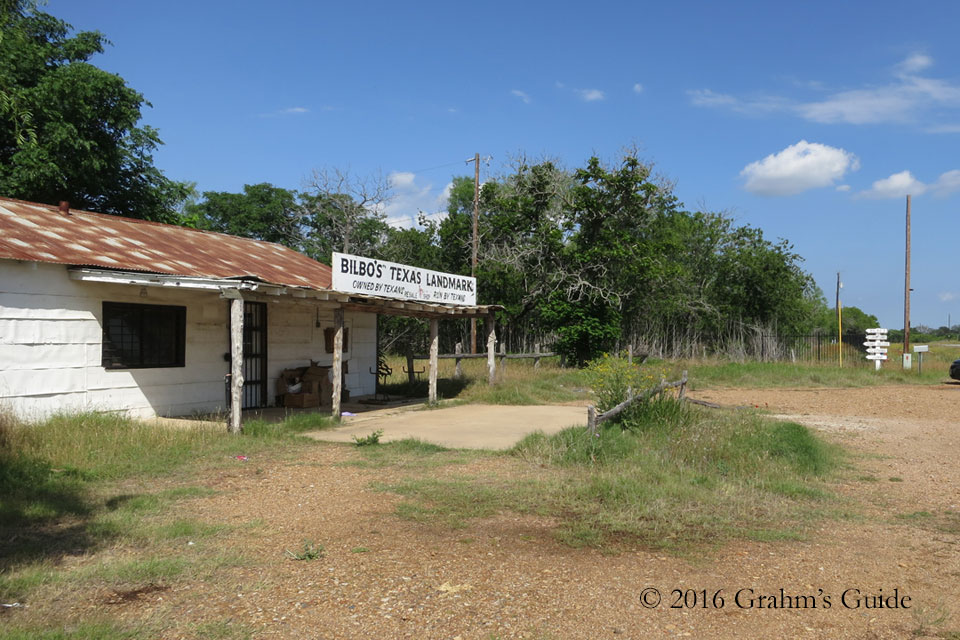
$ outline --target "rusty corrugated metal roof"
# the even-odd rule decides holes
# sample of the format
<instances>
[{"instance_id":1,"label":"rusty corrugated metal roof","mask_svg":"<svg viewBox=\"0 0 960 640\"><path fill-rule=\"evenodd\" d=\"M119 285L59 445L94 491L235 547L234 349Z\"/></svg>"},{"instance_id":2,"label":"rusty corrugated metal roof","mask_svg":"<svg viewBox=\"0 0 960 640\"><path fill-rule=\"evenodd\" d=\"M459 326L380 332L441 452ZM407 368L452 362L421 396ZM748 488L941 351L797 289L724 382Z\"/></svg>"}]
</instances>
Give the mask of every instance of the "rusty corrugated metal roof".
<instances>
[{"instance_id":1,"label":"rusty corrugated metal roof","mask_svg":"<svg viewBox=\"0 0 960 640\"><path fill-rule=\"evenodd\" d=\"M278 285L326 289L331 288L331 268L282 245L182 227L72 209L66 215L54 206L0 198L0 258L45 262L185 276L220 278L251 278Z\"/></svg>"}]
</instances>

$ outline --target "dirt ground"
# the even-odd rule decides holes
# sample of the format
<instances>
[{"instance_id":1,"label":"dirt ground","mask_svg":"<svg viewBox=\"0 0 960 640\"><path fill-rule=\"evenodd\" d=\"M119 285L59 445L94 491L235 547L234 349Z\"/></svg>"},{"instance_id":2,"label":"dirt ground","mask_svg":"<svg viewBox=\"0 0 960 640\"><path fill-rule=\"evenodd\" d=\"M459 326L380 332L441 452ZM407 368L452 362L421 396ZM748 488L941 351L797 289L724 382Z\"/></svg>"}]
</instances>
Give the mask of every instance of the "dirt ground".
<instances>
[{"instance_id":1,"label":"dirt ground","mask_svg":"<svg viewBox=\"0 0 960 640\"><path fill-rule=\"evenodd\" d=\"M216 495L183 502L184 517L237 525L220 543L257 560L228 570L229 579L181 581L162 591L147 590L125 599L114 593L92 593L34 606L67 607L88 616L91 608L132 621L169 617L198 626L215 622L252 631L257 638L480 638L859 638L960 637L960 603L960 473L956 462L960 446L960 385L933 387L883 387L867 389L816 389L712 390L692 395L728 405L751 405L812 426L853 451L856 468L831 488L856 507L857 517L823 521L802 542L733 542L700 558L686 559L642 550L611 555L563 546L553 539L551 520L506 514L473 522L454 530L399 519L392 513L400 497L370 489L373 481L388 481L402 470L343 465L357 458L357 448L334 445L316 447L297 459L265 462L249 460L208 480ZM440 473L473 475L507 470L513 461L485 458ZM325 545L326 557L308 562L283 557L284 549L301 549L305 538ZM670 608L677 599L674 590L700 592L696 608ZM711 603L702 609L703 590Z\"/></svg>"}]
</instances>

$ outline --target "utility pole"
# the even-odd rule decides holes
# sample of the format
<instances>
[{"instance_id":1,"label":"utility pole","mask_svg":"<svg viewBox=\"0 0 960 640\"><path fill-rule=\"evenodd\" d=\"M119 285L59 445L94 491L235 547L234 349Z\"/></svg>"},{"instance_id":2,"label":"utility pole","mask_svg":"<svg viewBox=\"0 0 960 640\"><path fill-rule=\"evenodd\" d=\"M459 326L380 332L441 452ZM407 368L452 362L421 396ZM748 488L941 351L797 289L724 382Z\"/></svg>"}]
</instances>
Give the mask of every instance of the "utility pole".
<instances>
[{"instance_id":1,"label":"utility pole","mask_svg":"<svg viewBox=\"0 0 960 640\"><path fill-rule=\"evenodd\" d=\"M475 168L475 180L473 218L472 257L471 276L475 278L477 265L478 253L478 227L479 205L479 166L480 158L479 153L476 153L474 158ZM476 329L476 317L471 318L471 333L470 338L471 354L477 354Z\"/></svg>"},{"instance_id":2,"label":"utility pole","mask_svg":"<svg viewBox=\"0 0 960 640\"><path fill-rule=\"evenodd\" d=\"M911 368L911 354L909 353L910 339L910 290L911 246L911 197L908 193L906 197L905 260L905 289L904 312L903 363L903 368L907 369Z\"/></svg>"},{"instance_id":3,"label":"utility pole","mask_svg":"<svg viewBox=\"0 0 960 640\"><path fill-rule=\"evenodd\" d=\"M842 316L840 298L840 289L843 287L840 279L840 272L837 272L836 299L836 310L838 326L838 351L839 365L842 369L842 349L843 345L842 340Z\"/></svg>"}]
</instances>

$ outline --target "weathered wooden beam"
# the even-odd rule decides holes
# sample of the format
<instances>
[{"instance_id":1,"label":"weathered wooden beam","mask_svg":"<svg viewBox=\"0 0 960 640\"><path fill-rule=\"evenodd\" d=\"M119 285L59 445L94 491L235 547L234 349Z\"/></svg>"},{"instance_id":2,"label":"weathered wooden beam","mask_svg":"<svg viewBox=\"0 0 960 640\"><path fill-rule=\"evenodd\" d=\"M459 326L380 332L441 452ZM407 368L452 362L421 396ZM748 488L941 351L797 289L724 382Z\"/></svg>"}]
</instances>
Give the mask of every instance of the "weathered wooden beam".
<instances>
[{"instance_id":1,"label":"weathered wooden beam","mask_svg":"<svg viewBox=\"0 0 960 640\"><path fill-rule=\"evenodd\" d=\"M463 379L462 361L462 357L456 357L455 366L454 379ZM461 356L463 350L461 342L457 342L455 346L455 356Z\"/></svg>"},{"instance_id":2,"label":"weathered wooden beam","mask_svg":"<svg viewBox=\"0 0 960 640\"><path fill-rule=\"evenodd\" d=\"M535 359L553 357L559 355L553 352L546 352L542 353L522 354L509 354L497 353L496 358L515 359ZM468 359L487 358L487 353L476 354L462 353L455 353L451 354L438 354L438 359ZM417 354L410 356L416 360L429 360L429 354Z\"/></svg>"},{"instance_id":3,"label":"weathered wooden beam","mask_svg":"<svg viewBox=\"0 0 960 640\"><path fill-rule=\"evenodd\" d=\"M725 408L722 405L708 401L685 397L684 399L685 401L693 404L710 408L719 409Z\"/></svg>"},{"instance_id":4,"label":"weathered wooden beam","mask_svg":"<svg viewBox=\"0 0 960 640\"><path fill-rule=\"evenodd\" d=\"M684 375L681 380L672 382L662 381L656 386L645 391L637 396L630 395L627 399L609 410L597 416L597 424L613 418L621 413L634 402L641 401L665 390L669 388L682 387L687 384L687 379Z\"/></svg>"},{"instance_id":5,"label":"weathered wooden beam","mask_svg":"<svg viewBox=\"0 0 960 640\"><path fill-rule=\"evenodd\" d=\"M495 382L496 373L495 350L496 341L495 320L495 314L489 313L486 321L487 345L488 384L492 386Z\"/></svg>"},{"instance_id":6,"label":"weathered wooden beam","mask_svg":"<svg viewBox=\"0 0 960 640\"><path fill-rule=\"evenodd\" d=\"M243 341L244 301L241 297L230 300L230 342L231 364L230 403L228 431L233 434L240 434L242 429L241 419L242 405L242 394L244 382L243 375Z\"/></svg>"},{"instance_id":7,"label":"weathered wooden beam","mask_svg":"<svg viewBox=\"0 0 960 640\"><path fill-rule=\"evenodd\" d=\"M438 326L439 322L436 318L430 319L430 348L429 371L429 387L428 402L434 405L437 401L438 347L439 343L438 334Z\"/></svg>"},{"instance_id":8,"label":"weathered wooden beam","mask_svg":"<svg viewBox=\"0 0 960 640\"><path fill-rule=\"evenodd\" d=\"M341 418L342 374L343 337L344 317L344 312L343 308L334 309L334 339L332 365L332 418L337 419Z\"/></svg>"},{"instance_id":9,"label":"weathered wooden beam","mask_svg":"<svg viewBox=\"0 0 960 640\"><path fill-rule=\"evenodd\" d=\"M419 309L412 308L409 304L390 302L385 302L381 304L372 304L353 302L343 303L344 310L355 312L370 313L427 319L434 318L448 318L452 315L465 318L474 317L487 317L488 311L471 308L461 310L456 308L440 307L431 308L427 305L416 305Z\"/></svg>"}]
</instances>

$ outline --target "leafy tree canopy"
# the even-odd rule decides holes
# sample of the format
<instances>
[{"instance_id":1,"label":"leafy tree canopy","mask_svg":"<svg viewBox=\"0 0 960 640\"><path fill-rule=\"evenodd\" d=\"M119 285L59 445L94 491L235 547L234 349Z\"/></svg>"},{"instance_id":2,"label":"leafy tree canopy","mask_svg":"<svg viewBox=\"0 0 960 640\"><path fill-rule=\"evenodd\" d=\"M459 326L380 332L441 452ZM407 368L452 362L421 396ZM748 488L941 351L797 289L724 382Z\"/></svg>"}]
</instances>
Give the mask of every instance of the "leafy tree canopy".
<instances>
[{"instance_id":1,"label":"leafy tree canopy","mask_svg":"<svg viewBox=\"0 0 960 640\"><path fill-rule=\"evenodd\" d=\"M189 186L168 179L153 164L152 152L162 143L155 128L138 125L145 99L120 77L97 68L88 61L108 44L102 33L86 31L70 35L70 26L57 18L35 10L28 2L5 0L0 5L3 33L0 50L0 194L50 204L66 199L73 206L106 213L171 222L179 221L175 209L187 194Z\"/></svg>"}]
</instances>

